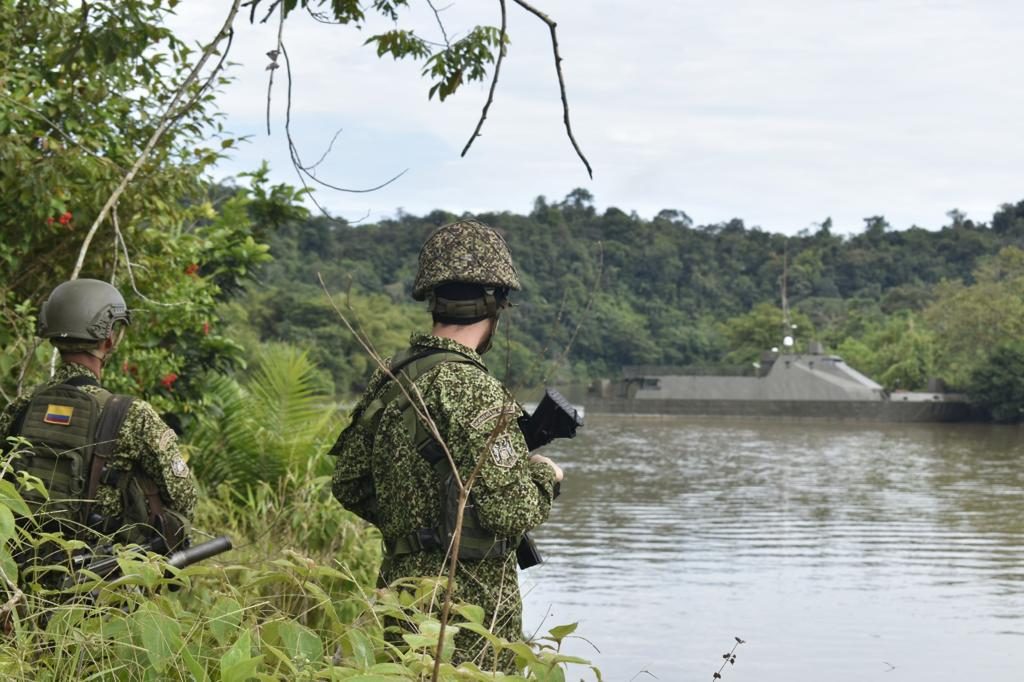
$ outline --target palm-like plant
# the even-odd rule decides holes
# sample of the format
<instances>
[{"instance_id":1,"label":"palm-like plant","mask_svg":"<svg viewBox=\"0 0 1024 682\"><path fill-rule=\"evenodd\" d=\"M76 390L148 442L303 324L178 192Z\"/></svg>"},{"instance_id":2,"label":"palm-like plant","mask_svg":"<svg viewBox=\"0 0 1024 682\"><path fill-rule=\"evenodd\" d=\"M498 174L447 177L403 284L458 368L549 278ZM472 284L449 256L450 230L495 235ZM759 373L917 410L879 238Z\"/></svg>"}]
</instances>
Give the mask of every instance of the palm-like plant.
<instances>
[{"instance_id":1,"label":"palm-like plant","mask_svg":"<svg viewBox=\"0 0 1024 682\"><path fill-rule=\"evenodd\" d=\"M288 471L297 474L299 479L325 472L329 466L324 456L331 437L336 435L339 417L331 398L318 384L315 367L305 353L288 346L264 346L257 356L256 371L241 383L232 376L211 375L205 385L206 407L190 440L191 463L198 479L209 488L230 480L241 487L252 486L262 481L274 485L282 481Z\"/></svg>"}]
</instances>

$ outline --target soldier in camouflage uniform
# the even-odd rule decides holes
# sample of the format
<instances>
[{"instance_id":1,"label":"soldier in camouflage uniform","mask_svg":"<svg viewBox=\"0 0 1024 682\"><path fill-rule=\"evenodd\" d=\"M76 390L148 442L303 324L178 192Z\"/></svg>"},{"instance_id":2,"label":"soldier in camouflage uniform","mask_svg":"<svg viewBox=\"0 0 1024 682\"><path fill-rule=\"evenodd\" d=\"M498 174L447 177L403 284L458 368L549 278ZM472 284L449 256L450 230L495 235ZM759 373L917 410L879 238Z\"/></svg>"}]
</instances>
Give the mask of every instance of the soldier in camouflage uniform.
<instances>
[{"instance_id":1,"label":"soldier in camouflage uniform","mask_svg":"<svg viewBox=\"0 0 1024 682\"><path fill-rule=\"evenodd\" d=\"M490 346L501 310L507 306L508 292L521 287L506 243L494 230L472 219L440 227L423 245L412 297L427 301L435 323L431 334L413 333L409 349L388 360L389 372L377 369L331 453L338 458L333 479L333 494L344 506L379 528L386 544L380 579L385 585L406 577L447 575L446 558L450 546L451 506L450 464L422 419L409 405L414 399L432 419L464 482L481 459L482 465L472 487L461 539L463 546L476 546L468 554L461 549L454 598L485 608L485 623L494 633L515 641L523 636L515 548L524 533L545 521L562 471L548 457L530 454L516 420L522 411L504 386L488 373L481 356ZM478 636L463 630L456 638L455 662L473 660L488 670L493 664L493 653ZM505 654L498 666L514 670L511 657Z\"/></svg>"},{"instance_id":2,"label":"soldier in camouflage uniform","mask_svg":"<svg viewBox=\"0 0 1024 682\"><path fill-rule=\"evenodd\" d=\"M63 533L71 526L75 535L87 541L109 534L122 541L145 542L161 536L168 552L183 544L196 501L195 485L189 469L180 452L177 437L148 402L123 396L112 396L99 385L103 367L120 340L131 316L120 293L112 285L97 280L79 279L56 286L40 312L39 332L60 351L61 363L50 381L17 398L0 413L0 447L11 449L7 437L32 434L63 433L84 428L85 410L92 403L100 406L91 423L100 422L117 397L123 407L120 426L111 442L107 441L104 460L81 461L75 464L82 480L95 475L94 497L71 502L89 518L74 518L60 527ZM59 458L73 455L75 451L101 451L94 432L84 435L83 447L60 452L52 446L47 453L22 452L14 461L14 468L25 467L56 488L65 481L47 480L47 471L60 471ZM51 491L50 505L61 503ZM80 405L76 408L63 407L61 402ZM34 461L39 471L29 468Z\"/></svg>"}]
</instances>

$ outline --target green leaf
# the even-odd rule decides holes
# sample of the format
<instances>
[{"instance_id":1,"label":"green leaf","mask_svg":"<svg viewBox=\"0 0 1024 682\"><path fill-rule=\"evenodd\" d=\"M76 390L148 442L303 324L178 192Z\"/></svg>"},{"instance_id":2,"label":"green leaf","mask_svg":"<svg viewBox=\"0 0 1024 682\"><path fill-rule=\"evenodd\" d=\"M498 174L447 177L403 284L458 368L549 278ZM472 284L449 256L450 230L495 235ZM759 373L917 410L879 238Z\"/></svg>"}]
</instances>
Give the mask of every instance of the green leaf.
<instances>
[{"instance_id":1,"label":"green leaf","mask_svg":"<svg viewBox=\"0 0 1024 682\"><path fill-rule=\"evenodd\" d=\"M238 638L232 647L226 652L221 660L221 675L223 680L227 680L227 671L237 669L241 670L240 664L253 660L251 654L251 633L247 630L242 630Z\"/></svg>"},{"instance_id":2,"label":"green leaf","mask_svg":"<svg viewBox=\"0 0 1024 682\"><path fill-rule=\"evenodd\" d=\"M22 516L30 516L31 512L18 491L10 481L6 480L0 480L0 506L6 506L12 511Z\"/></svg>"},{"instance_id":3,"label":"green leaf","mask_svg":"<svg viewBox=\"0 0 1024 682\"><path fill-rule=\"evenodd\" d=\"M168 662L182 648L181 633L181 628L178 622L167 616L151 605L146 605L138 610L135 615L136 622L142 643L152 667L158 672L163 672Z\"/></svg>"},{"instance_id":4,"label":"green leaf","mask_svg":"<svg viewBox=\"0 0 1024 682\"><path fill-rule=\"evenodd\" d=\"M0 546L0 568L6 577L13 582L16 582L18 578L18 567L12 556L7 548Z\"/></svg>"},{"instance_id":5,"label":"green leaf","mask_svg":"<svg viewBox=\"0 0 1024 682\"><path fill-rule=\"evenodd\" d=\"M550 667L535 669L531 667L531 670L534 674L539 682L565 682L565 674L563 668L557 665L553 665Z\"/></svg>"},{"instance_id":6,"label":"green leaf","mask_svg":"<svg viewBox=\"0 0 1024 682\"><path fill-rule=\"evenodd\" d=\"M539 659L536 652L528 645L522 642L514 642L507 645L507 648L511 650L515 653L519 667L524 667L528 665L532 668L536 667L539 663Z\"/></svg>"},{"instance_id":7,"label":"green leaf","mask_svg":"<svg viewBox=\"0 0 1024 682\"><path fill-rule=\"evenodd\" d=\"M404 665L397 663L386 662L386 663L375 664L367 670L367 673L388 675L407 676L410 670Z\"/></svg>"},{"instance_id":8,"label":"green leaf","mask_svg":"<svg viewBox=\"0 0 1024 682\"><path fill-rule=\"evenodd\" d=\"M348 632L347 638L352 650L352 656L361 668L367 669L374 665L375 659L371 642L365 633L360 630L353 629Z\"/></svg>"},{"instance_id":9,"label":"green leaf","mask_svg":"<svg viewBox=\"0 0 1024 682\"><path fill-rule=\"evenodd\" d=\"M197 660L188 647L183 647L180 652L181 657L192 678L197 682L208 682L209 678L205 669Z\"/></svg>"},{"instance_id":10,"label":"green leaf","mask_svg":"<svg viewBox=\"0 0 1024 682\"><path fill-rule=\"evenodd\" d=\"M215 638L220 645L226 645L232 638L234 634L239 628L241 620L241 608L238 602L231 598L221 598L216 601L209 611L208 615L210 628Z\"/></svg>"},{"instance_id":11,"label":"green leaf","mask_svg":"<svg viewBox=\"0 0 1024 682\"><path fill-rule=\"evenodd\" d=\"M494 634L485 626L479 623L465 622L460 624L460 628L473 632L486 639L495 648L504 647L508 644L505 640Z\"/></svg>"},{"instance_id":12,"label":"green leaf","mask_svg":"<svg viewBox=\"0 0 1024 682\"><path fill-rule=\"evenodd\" d=\"M559 643L567 636L575 632L578 626L578 622L557 626L549 630L550 638Z\"/></svg>"},{"instance_id":13,"label":"green leaf","mask_svg":"<svg viewBox=\"0 0 1024 682\"><path fill-rule=\"evenodd\" d=\"M460 604L455 607L456 612L468 621L474 623L482 624L484 620L485 614L484 610L481 606L466 604Z\"/></svg>"},{"instance_id":14,"label":"green leaf","mask_svg":"<svg viewBox=\"0 0 1024 682\"><path fill-rule=\"evenodd\" d=\"M256 671L265 656L261 656L241 660L226 666L222 660L221 668L221 682L245 682L256 675Z\"/></svg>"},{"instance_id":15,"label":"green leaf","mask_svg":"<svg viewBox=\"0 0 1024 682\"><path fill-rule=\"evenodd\" d=\"M15 537L16 531L14 516L11 510L6 506L0 504L0 545L4 544Z\"/></svg>"},{"instance_id":16,"label":"green leaf","mask_svg":"<svg viewBox=\"0 0 1024 682\"><path fill-rule=\"evenodd\" d=\"M323 645L320 639L312 630L298 623L290 621L283 621L278 624L278 635L286 651L294 660L301 661L305 660L319 662L323 657Z\"/></svg>"},{"instance_id":17,"label":"green leaf","mask_svg":"<svg viewBox=\"0 0 1024 682\"><path fill-rule=\"evenodd\" d=\"M271 645L264 640L262 643L262 649L268 651L284 665L287 667L293 676L298 676L299 671L287 654L276 647Z\"/></svg>"}]
</instances>

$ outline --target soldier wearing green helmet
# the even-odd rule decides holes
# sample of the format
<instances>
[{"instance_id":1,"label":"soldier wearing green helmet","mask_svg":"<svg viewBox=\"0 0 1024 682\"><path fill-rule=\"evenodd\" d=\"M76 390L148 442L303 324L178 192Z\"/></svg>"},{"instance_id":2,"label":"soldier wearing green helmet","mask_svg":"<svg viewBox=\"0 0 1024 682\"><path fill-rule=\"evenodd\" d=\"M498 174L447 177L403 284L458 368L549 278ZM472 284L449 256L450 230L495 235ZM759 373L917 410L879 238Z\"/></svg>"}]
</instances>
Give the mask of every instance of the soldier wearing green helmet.
<instances>
[{"instance_id":1,"label":"soldier wearing green helmet","mask_svg":"<svg viewBox=\"0 0 1024 682\"><path fill-rule=\"evenodd\" d=\"M0 445L5 451L13 447L8 437L22 436L32 447L19 447L11 467L37 476L48 485L49 499L29 498L44 531L52 530L93 544L110 537L122 542L155 542L170 551L183 545L196 499L195 485L188 467L179 450L177 436L146 401L111 393L100 384L104 367L133 318L120 291L106 282L90 279L77 279L58 285L40 309L37 332L60 352L61 361L50 381L15 399L0 415Z\"/></svg>"},{"instance_id":2,"label":"soldier wearing green helmet","mask_svg":"<svg viewBox=\"0 0 1024 682\"><path fill-rule=\"evenodd\" d=\"M480 463L464 515L454 598L484 607L484 624L510 641L522 638L522 618L515 549L523 535L546 520L562 471L550 458L529 453L516 419L523 411L500 381L489 374L482 355L488 350L511 291L520 289L520 281L505 240L493 229L476 220L463 220L438 228L422 246L412 296L426 301L434 323L431 333L413 333L409 347L387 361L387 370L377 369L353 412L351 422L330 452L338 458L333 479L333 494L345 507L381 529L385 550L380 583L389 585L402 578L445 575L457 509L458 491L448 454L465 482ZM455 636L455 662L472 661L490 670L494 654L484 639L464 629ZM513 657L505 652L498 665L514 673ZM417 413L428 414L432 425Z\"/></svg>"}]
</instances>

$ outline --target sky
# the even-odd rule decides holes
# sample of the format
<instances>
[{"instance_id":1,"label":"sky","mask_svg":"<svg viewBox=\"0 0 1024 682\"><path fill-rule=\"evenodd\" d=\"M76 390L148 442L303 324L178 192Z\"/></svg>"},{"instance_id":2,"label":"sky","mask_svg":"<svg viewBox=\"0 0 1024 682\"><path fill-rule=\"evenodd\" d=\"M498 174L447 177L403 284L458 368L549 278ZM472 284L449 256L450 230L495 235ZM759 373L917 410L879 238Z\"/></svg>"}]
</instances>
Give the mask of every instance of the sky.
<instances>
[{"instance_id":1,"label":"sky","mask_svg":"<svg viewBox=\"0 0 1024 682\"><path fill-rule=\"evenodd\" d=\"M941 227L954 207L976 221L988 221L1001 204L1024 200L1024 3L1014 0L782 0L772 3L744 0L637 2L601 0L532 0L556 22L574 134L595 171L591 181L565 135L548 28L509 0L510 46L483 133L463 159L459 154L478 121L489 83L470 83L443 103L427 98L429 84L414 61L379 60L364 39L391 26L385 19L369 21L363 29L319 23L300 11L287 18L282 30L294 77L291 110L293 138L305 164L317 160L340 129L334 148L316 170L321 180L351 188L370 188L405 170L399 179L379 191L355 194L320 188L315 197L332 214L351 220L375 221L398 213L510 211L526 215L540 194L556 202L578 186L592 192L599 212L613 206L649 219L663 209L680 209L701 225L739 218L766 231L794 234L832 217L835 233L860 233L866 216L884 215L895 229ZM277 21L251 26L246 17L237 22L229 74L235 79L218 98L227 129L248 141L217 167L217 179L252 169L267 159L273 180L298 185L283 132L286 96L283 68L275 77L269 137L266 132L267 52L276 46ZM184 0L169 24L186 40L207 42L220 26L230 4L224 0ZM477 25L500 23L499 2L434 0L451 39ZM401 24L434 41L443 39L428 0L410 0L410 13Z\"/></svg>"}]
</instances>

